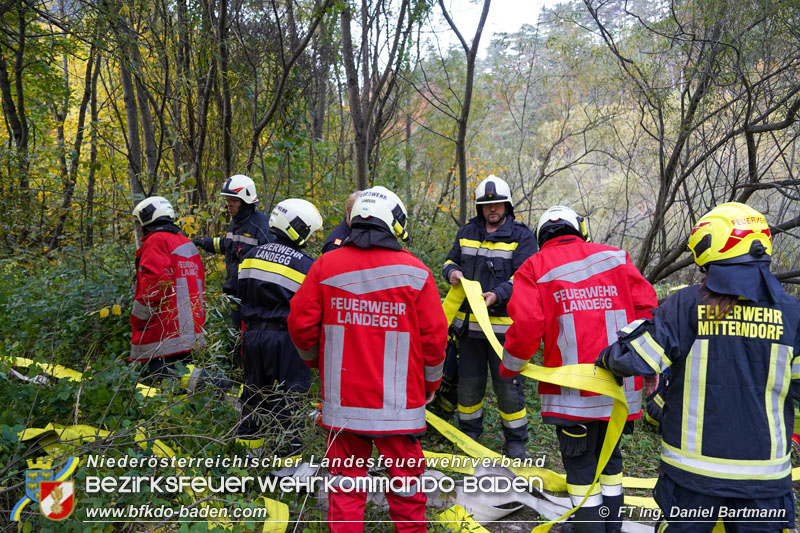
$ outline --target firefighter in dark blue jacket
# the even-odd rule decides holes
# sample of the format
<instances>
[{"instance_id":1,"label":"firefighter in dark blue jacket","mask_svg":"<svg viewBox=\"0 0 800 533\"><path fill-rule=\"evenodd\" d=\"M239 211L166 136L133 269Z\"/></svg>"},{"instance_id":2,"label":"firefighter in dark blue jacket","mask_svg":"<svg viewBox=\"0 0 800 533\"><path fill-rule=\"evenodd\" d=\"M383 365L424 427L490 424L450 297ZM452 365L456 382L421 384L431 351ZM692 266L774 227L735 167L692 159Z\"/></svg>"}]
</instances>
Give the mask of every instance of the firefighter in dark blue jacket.
<instances>
[{"instance_id":1,"label":"firefighter in dark blue jacket","mask_svg":"<svg viewBox=\"0 0 800 533\"><path fill-rule=\"evenodd\" d=\"M239 271L238 296L241 301L240 310L244 324L244 336L242 350L245 379L242 401L242 419L238 429L239 441L250 448L258 448L264 443L260 429L265 418L279 422L284 440L277 445L279 455L290 455L300 448L299 426L303 419L292 412L297 401L297 394L307 392L310 386L309 370L298 354L288 334L287 325L291 299L304 280L313 262L312 258L301 251L311 235L322 227L322 220L315 206L306 200L291 198L278 202L269 219L270 228L276 237L275 241L252 249L244 258Z\"/></svg>"},{"instance_id":2,"label":"firefighter in dark blue jacket","mask_svg":"<svg viewBox=\"0 0 800 533\"><path fill-rule=\"evenodd\" d=\"M491 174L479 183L475 193L477 216L459 229L442 271L445 279L453 285L457 285L462 277L480 282L493 329L501 343L511 322L505 307L512 294L514 272L537 250L536 240L531 230L522 223L514 220L513 203L510 189L507 182ZM465 301L452 324L458 338L458 365L457 408L460 427L469 437L478 438L482 432L483 420L483 406L487 377L487 364L491 371L494 390L497 397L505 439L504 453L511 457L524 457L527 443L527 416L521 378L504 379L499 373L500 359L496 356Z\"/></svg>"},{"instance_id":3,"label":"firefighter in dark blue jacket","mask_svg":"<svg viewBox=\"0 0 800 533\"><path fill-rule=\"evenodd\" d=\"M221 190L221 195L225 196L228 213L232 218L225 237L205 238L195 238L193 243L207 252L225 254L226 278L223 284L223 292L230 297L235 297L237 293L237 272L243 257L254 247L274 240L269 231L269 221L265 214L255 209L258 202L254 181L245 175L237 174L227 179ZM233 327L237 330L241 328L241 320L237 303L233 299L231 314Z\"/></svg>"},{"instance_id":4,"label":"firefighter in dark blue jacket","mask_svg":"<svg viewBox=\"0 0 800 533\"><path fill-rule=\"evenodd\" d=\"M695 261L707 275L703 283L680 290L655 311L653 319L633 322L618 332L619 340L601 353L596 363L621 376L640 375L652 379L669 367L672 376L665 394L662 423L661 475L653 493L662 511L664 519L657 531L696 532L711 531L717 518L724 522L726 531L775 531L794 527L794 506L792 494L790 446L793 429L793 402L800 394L800 305L797 299L786 294L769 269L772 246L769 227L763 215L742 203L725 203L713 209L698 221L688 242Z\"/></svg>"},{"instance_id":5,"label":"firefighter in dark blue jacket","mask_svg":"<svg viewBox=\"0 0 800 533\"><path fill-rule=\"evenodd\" d=\"M345 217L330 233L325 240L321 251L323 254L333 250L339 248L351 234L350 217L354 203L361 191L356 190L348 196L345 206Z\"/></svg>"}]
</instances>

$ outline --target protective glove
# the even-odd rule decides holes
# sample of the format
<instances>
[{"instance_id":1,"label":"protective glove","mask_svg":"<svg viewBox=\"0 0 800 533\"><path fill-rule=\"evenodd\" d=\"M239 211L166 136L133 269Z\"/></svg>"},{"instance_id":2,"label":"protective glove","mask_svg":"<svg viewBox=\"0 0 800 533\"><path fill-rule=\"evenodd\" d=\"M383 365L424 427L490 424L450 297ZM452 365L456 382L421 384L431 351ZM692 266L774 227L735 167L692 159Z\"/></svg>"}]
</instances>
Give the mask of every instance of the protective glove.
<instances>
[{"instance_id":1,"label":"protective glove","mask_svg":"<svg viewBox=\"0 0 800 533\"><path fill-rule=\"evenodd\" d=\"M610 358L623 349L618 342L607 347L602 350L594 363L594 367L602 368L610 371L614 377L618 385L622 386L623 382L622 377L613 372L608 365L608 362Z\"/></svg>"},{"instance_id":2,"label":"protective glove","mask_svg":"<svg viewBox=\"0 0 800 533\"><path fill-rule=\"evenodd\" d=\"M192 243L199 248L202 247L202 246L204 239L205 238L199 237L192 239Z\"/></svg>"},{"instance_id":3,"label":"protective glove","mask_svg":"<svg viewBox=\"0 0 800 533\"><path fill-rule=\"evenodd\" d=\"M576 457L581 455L586 451L587 445L587 439L588 431L586 426L581 424L577 424L572 426L557 426L557 432L559 443L559 448L563 456L568 457Z\"/></svg>"}]
</instances>

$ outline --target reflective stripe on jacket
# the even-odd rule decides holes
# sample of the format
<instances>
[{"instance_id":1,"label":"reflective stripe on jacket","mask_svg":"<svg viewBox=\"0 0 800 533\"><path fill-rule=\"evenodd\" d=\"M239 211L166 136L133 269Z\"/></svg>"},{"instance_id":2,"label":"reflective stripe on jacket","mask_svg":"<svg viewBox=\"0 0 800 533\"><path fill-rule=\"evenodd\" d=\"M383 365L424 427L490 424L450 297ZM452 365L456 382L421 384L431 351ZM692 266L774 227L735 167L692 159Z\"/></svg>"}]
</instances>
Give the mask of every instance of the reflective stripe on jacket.
<instances>
[{"instance_id":1,"label":"reflective stripe on jacket","mask_svg":"<svg viewBox=\"0 0 800 533\"><path fill-rule=\"evenodd\" d=\"M405 250L397 251L381 247L359 248L354 245L346 245L322 256L313 264L304 282L292 300L288 324L290 335L307 365L320 368L323 388L323 411L321 423L326 428L370 435L419 433L425 430L425 394L437 389L441 379L447 335L447 326L439 295L431 273L415 256Z\"/></svg>"},{"instance_id":2,"label":"reflective stripe on jacket","mask_svg":"<svg viewBox=\"0 0 800 533\"><path fill-rule=\"evenodd\" d=\"M626 252L606 245L586 242L575 236L552 238L516 272L514 292L508 307L513 323L506 334L505 349L501 371L512 375L521 371L544 338L544 367L554 367L582 363L593 363L601 350L616 340L618 330L635 318L649 317L657 302L656 293L631 262ZM610 398L575 389L539 382L542 417L570 420L608 420L613 402ZM629 407L629 420L641 417L641 378L626 378L624 385Z\"/></svg>"},{"instance_id":3,"label":"reflective stripe on jacket","mask_svg":"<svg viewBox=\"0 0 800 533\"><path fill-rule=\"evenodd\" d=\"M130 318L132 329L131 348L129 360L143 361L189 351L198 346L205 346L203 327L205 320L204 291L204 268L198 251L194 244L181 234L164 231L155 231L144 236L141 247L136 251L136 286L133 306Z\"/></svg>"},{"instance_id":4,"label":"reflective stripe on jacket","mask_svg":"<svg viewBox=\"0 0 800 533\"><path fill-rule=\"evenodd\" d=\"M274 322L285 323L289 313L289 302L304 281L305 277L313 262L312 258L301 251L288 240L279 237L276 241L253 248L245 257L240 266L238 281L238 297L241 301L239 311L246 326L258 322Z\"/></svg>"},{"instance_id":5,"label":"reflective stripe on jacket","mask_svg":"<svg viewBox=\"0 0 800 533\"><path fill-rule=\"evenodd\" d=\"M225 254L226 278L223 284L223 292L227 294L236 295L239 265L246 255L256 246L274 241L274 235L269 232L269 219L265 214L251 207L249 214L245 212L231 220L227 233L224 237L206 238L199 240L199 246L207 252Z\"/></svg>"},{"instance_id":6,"label":"reflective stripe on jacket","mask_svg":"<svg viewBox=\"0 0 800 533\"><path fill-rule=\"evenodd\" d=\"M655 311L653 319L632 324L620 332L619 344L607 354L607 366L618 374L654 375L669 367L672 377L664 398L662 429L662 470L676 483L710 495L741 498L781 496L791 491L791 439L794 421L792 399L800 396L800 306L795 298L783 293L774 305L739 300L725 316L716 316L715 307L706 302L707 292L696 285L681 290L670 297Z\"/></svg>"},{"instance_id":7,"label":"reflective stripe on jacket","mask_svg":"<svg viewBox=\"0 0 800 533\"><path fill-rule=\"evenodd\" d=\"M515 221L513 215L507 215L504 223L494 233L486 233L484 217L475 217L459 229L442 270L445 280L449 282L449 276L455 270L460 270L466 278L480 282L483 292L494 292L497 297L497 303L488 309L495 333L502 336L506 331L510 323L506 305L512 293L514 274L527 258L537 251L537 246L535 237L529 228L523 224ZM453 322L454 328L464 328L464 320L469 310L469 304L465 301ZM470 314L467 330L470 337L484 337L473 315Z\"/></svg>"}]
</instances>

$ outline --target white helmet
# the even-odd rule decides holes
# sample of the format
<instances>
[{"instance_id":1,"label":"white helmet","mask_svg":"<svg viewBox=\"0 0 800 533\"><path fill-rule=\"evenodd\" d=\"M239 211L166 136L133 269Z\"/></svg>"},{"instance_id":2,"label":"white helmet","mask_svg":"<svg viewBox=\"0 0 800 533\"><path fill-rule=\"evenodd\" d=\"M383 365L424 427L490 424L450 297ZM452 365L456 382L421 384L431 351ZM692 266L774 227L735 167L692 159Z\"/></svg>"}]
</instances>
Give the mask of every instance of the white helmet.
<instances>
[{"instance_id":1,"label":"white helmet","mask_svg":"<svg viewBox=\"0 0 800 533\"><path fill-rule=\"evenodd\" d=\"M323 221L316 207L311 203L305 200L296 198L289 198L278 203L272 211L269 221L270 228L279 231L299 246L303 245L314 232L322 228Z\"/></svg>"},{"instance_id":2,"label":"white helmet","mask_svg":"<svg viewBox=\"0 0 800 533\"><path fill-rule=\"evenodd\" d=\"M537 239L540 246L547 240L544 230L554 225L567 226L573 230L587 242L589 239L588 230L586 224L585 219L577 214L573 209L565 206L553 206L545 211L539 220L536 233Z\"/></svg>"},{"instance_id":3,"label":"white helmet","mask_svg":"<svg viewBox=\"0 0 800 533\"><path fill-rule=\"evenodd\" d=\"M356 199L352 209L350 219L352 224L357 216L366 221L373 217L383 223L396 237L405 241L409 238L406 228L407 220L407 211L402 201L393 192L382 186L375 186L361 192Z\"/></svg>"},{"instance_id":4,"label":"white helmet","mask_svg":"<svg viewBox=\"0 0 800 533\"><path fill-rule=\"evenodd\" d=\"M240 174L236 174L227 179L223 185L221 191L221 195L239 198L246 204L256 204L258 201L254 182L250 177Z\"/></svg>"},{"instance_id":5,"label":"white helmet","mask_svg":"<svg viewBox=\"0 0 800 533\"><path fill-rule=\"evenodd\" d=\"M174 220L174 210L169 201L162 197L158 196L153 196L145 199L138 203L133 210L132 214L138 221L144 227L160 219L168 218L170 222Z\"/></svg>"},{"instance_id":6,"label":"white helmet","mask_svg":"<svg viewBox=\"0 0 800 533\"><path fill-rule=\"evenodd\" d=\"M508 202L512 208L514 206L510 189L506 181L494 175L490 175L478 184L475 193L475 199L476 205L487 204L501 202Z\"/></svg>"}]
</instances>

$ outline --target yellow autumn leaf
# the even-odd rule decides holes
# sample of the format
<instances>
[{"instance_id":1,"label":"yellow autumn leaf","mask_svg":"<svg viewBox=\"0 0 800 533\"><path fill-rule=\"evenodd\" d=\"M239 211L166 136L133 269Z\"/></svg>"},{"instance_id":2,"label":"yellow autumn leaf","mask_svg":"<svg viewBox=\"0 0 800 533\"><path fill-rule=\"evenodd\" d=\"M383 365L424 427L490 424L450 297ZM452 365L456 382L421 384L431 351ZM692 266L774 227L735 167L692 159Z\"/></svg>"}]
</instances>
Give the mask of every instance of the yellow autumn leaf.
<instances>
[{"instance_id":1,"label":"yellow autumn leaf","mask_svg":"<svg viewBox=\"0 0 800 533\"><path fill-rule=\"evenodd\" d=\"M117 316L121 315L121 306L118 304L114 304L111 309L112 314L117 315Z\"/></svg>"},{"instance_id":2,"label":"yellow autumn leaf","mask_svg":"<svg viewBox=\"0 0 800 533\"><path fill-rule=\"evenodd\" d=\"M44 198L45 196L43 191L39 191L37 195L39 202L44 202Z\"/></svg>"},{"instance_id":3,"label":"yellow autumn leaf","mask_svg":"<svg viewBox=\"0 0 800 533\"><path fill-rule=\"evenodd\" d=\"M100 318L106 318L109 314L109 309L107 306L99 310L99 314Z\"/></svg>"}]
</instances>

